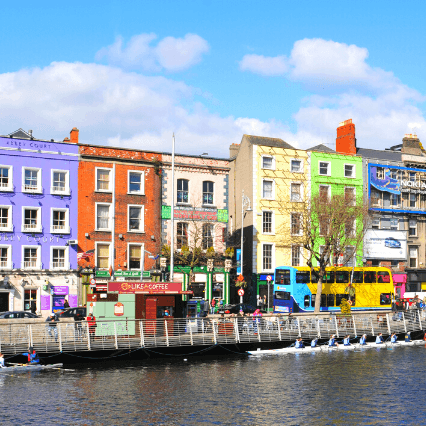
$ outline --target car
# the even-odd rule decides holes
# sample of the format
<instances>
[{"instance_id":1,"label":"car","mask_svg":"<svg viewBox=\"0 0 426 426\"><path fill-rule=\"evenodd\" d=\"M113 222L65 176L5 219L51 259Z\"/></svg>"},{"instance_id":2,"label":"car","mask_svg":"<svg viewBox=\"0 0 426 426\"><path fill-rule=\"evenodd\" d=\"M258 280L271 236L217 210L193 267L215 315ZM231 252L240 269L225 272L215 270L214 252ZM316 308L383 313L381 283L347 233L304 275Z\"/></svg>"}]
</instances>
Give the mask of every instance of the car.
<instances>
[{"instance_id":1,"label":"car","mask_svg":"<svg viewBox=\"0 0 426 426\"><path fill-rule=\"evenodd\" d=\"M394 248L401 248L401 242L396 239L392 237L390 237L385 239L385 247Z\"/></svg>"},{"instance_id":2,"label":"car","mask_svg":"<svg viewBox=\"0 0 426 426\"><path fill-rule=\"evenodd\" d=\"M222 306L218 309L218 313L220 314L224 313L229 314L227 313L233 314L237 314L242 310L245 314L250 313L248 314L254 313L257 308L251 305L244 303L242 303L231 305L226 305ZM263 313L267 313L265 311L261 310L259 310Z\"/></svg>"},{"instance_id":3,"label":"car","mask_svg":"<svg viewBox=\"0 0 426 426\"><path fill-rule=\"evenodd\" d=\"M30 312L22 311L8 311L4 312L0 312L0 319L9 319L28 318L40 318L39 316Z\"/></svg>"},{"instance_id":4,"label":"car","mask_svg":"<svg viewBox=\"0 0 426 426\"><path fill-rule=\"evenodd\" d=\"M87 308L85 307L73 307L69 308L66 308L62 310L55 312L55 316L58 318L74 318L76 314L80 314L82 317L86 318L87 314Z\"/></svg>"}]
</instances>

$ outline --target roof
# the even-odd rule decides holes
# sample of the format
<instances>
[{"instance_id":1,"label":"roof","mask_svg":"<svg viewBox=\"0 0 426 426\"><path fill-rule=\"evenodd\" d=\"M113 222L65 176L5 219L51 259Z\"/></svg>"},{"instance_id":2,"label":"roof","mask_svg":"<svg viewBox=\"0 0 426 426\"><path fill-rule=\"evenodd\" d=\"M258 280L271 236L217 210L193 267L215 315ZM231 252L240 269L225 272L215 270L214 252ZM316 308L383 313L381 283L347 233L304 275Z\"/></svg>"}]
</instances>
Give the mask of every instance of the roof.
<instances>
[{"instance_id":1,"label":"roof","mask_svg":"<svg viewBox=\"0 0 426 426\"><path fill-rule=\"evenodd\" d=\"M28 139L28 140L32 139L32 134L29 133L24 131L22 128L19 128L19 129L7 135L7 137L11 137L21 139Z\"/></svg>"},{"instance_id":2,"label":"roof","mask_svg":"<svg viewBox=\"0 0 426 426\"><path fill-rule=\"evenodd\" d=\"M327 152L331 152L335 153L336 152L332 149L322 144L320 144L311 148L307 149L307 151L312 151Z\"/></svg>"},{"instance_id":3,"label":"roof","mask_svg":"<svg viewBox=\"0 0 426 426\"><path fill-rule=\"evenodd\" d=\"M357 154L358 156L362 156L364 158L368 158L384 160L395 161L402 161L402 153L399 151L381 150L377 150L361 148L357 148Z\"/></svg>"},{"instance_id":4,"label":"roof","mask_svg":"<svg viewBox=\"0 0 426 426\"><path fill-rule=\"evenodd\" d=\"M244 134L242 139L246 139L250 144L274 147L288 149L297 149L282 140L278 138L273 138L261 136L248 135Z\"/></svg>"}]
</instances>

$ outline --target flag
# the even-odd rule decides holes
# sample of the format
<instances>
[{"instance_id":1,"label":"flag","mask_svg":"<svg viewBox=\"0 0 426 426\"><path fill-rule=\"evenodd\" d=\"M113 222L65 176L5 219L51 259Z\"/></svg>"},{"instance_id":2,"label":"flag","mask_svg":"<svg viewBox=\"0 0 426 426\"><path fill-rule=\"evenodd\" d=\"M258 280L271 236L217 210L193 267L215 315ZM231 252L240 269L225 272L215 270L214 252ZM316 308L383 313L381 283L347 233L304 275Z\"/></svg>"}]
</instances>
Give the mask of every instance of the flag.
<instances>
[{"instance_id":1,"label":"flag","mask_svg":"<svg viewBox=\"0 0 426 426\"><path fill-rule=\"evenodd\" d=\"M93 250L89 250L85 252L83 252L77 253L77 260L85 259L87 260L91 259L89 258L94 255L94 248Z\"/></svg>"}]
</instances>

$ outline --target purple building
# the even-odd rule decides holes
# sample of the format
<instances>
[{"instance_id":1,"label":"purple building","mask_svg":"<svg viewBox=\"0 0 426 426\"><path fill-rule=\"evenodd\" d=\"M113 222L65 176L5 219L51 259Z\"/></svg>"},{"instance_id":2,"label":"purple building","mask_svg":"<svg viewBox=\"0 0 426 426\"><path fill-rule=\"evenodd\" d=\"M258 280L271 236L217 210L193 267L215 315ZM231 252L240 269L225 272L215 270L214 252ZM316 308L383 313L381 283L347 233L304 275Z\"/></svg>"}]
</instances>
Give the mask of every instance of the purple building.
<instances>
[{"instance_id":1,"label":"purple building","mask_svg":"<svg viewBox=\"0 0 426 426\"><path fill-rule=\"evenodd\" d=\"M77 257L78 167L79 162L78 147L78 131L75 127L71 132L70 139L66 138L63 142L39 140L33 138L32 131L26 132L21 129L6 136L0 136L0 311L15 310L35 311L45 317L53 310L62 307L65 297L71 306L76 306L78 298Z\"/></svg>"}]
</instances>

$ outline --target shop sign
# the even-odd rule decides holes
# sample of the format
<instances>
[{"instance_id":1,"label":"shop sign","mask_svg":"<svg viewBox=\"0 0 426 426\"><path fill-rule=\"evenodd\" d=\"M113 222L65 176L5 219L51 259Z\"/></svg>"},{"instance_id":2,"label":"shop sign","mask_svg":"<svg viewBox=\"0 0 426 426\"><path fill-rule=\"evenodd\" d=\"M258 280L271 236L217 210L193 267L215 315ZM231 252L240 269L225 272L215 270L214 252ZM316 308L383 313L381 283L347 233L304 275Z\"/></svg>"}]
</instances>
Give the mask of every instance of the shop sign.
<instances>
[{"instance_id":1,"label":"shop sign","mask_svg":"<svg viewBox=\"0 0 426 426\"><path fill-rule=\"evenodd\" d=\"M130 271L122 271L118 270L114 272L114 276L117 277L126 277L128 278L133 277L137 277L139 278L141 274L141 272L140 270ZM151 272L149 271L144 271L143 273L143 277L145 278L149 278L151 276Z\"/></svg>"},{"instance_id":2,"label":"shop sign","mask_svg":"<svg viewBox=\"0 0 426 426\"><path fill-rule=\"evenodd\" d=\"M120 302L119 302L114 305L114 315L116 316L120 316L124 315L124 305Z\"/></svg>"},{"instance_id":3,"label":"shop sign","mask_svg":"<svg viewBox=\"0 0 426 426\"><path fill-rule=\"evenodd\" d=\"M182 284L174 282L170 283L165 283L151 282L147 283L141 282L108 282L108 293L130 294L134 294L138 293L145 294L192 294L192 291L182 291Z\"/></svg>"},{"instance_id":4,"label":"shop sign","mask_svg":"<svg viewBox=\"0 0 426 426\"><path fill-rule=\"evenodd\" d=\"M69 287L67 286L53 286L53 294L56 295L68 295L69 291Z\"/></svg>"},{"instance_id":5,"label":"shop sign","mask_svg":"<svg viewBox=\"0 0 426 426\"><path fill-rule=\"evenodd\" d=\"M179 206L176 206L174 210L174 218L182 220L192 220L211 221L227 223L228 221L228 209L219 209L197 208L191 208ZM162 219L171 219L171 206L162 206Z\"/></svg>"},{"instance_id":6,"label":"shop sign","mask_svg":"<svg viewBox=\"0 0 426 426\"><path fill-rule=\"evenodd\" d=\"M110 277L109 271L101 270L97 270L95 274L97 278L98 277Z\"/></svg>"}]
</instances>

